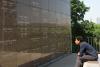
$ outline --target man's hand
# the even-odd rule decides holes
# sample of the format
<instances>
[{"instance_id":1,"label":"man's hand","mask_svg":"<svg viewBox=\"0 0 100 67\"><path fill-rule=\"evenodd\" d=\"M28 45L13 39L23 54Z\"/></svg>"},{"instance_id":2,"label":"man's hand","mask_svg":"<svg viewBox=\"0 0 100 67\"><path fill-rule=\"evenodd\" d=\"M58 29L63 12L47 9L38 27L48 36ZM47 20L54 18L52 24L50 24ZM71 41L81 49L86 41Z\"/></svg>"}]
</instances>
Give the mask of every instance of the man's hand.
<instances>
[{"instance_id":1,"label":"man's hand","mask_svg":"<svg viewBox=\"0 0 100 67\"><path fill-rule=\"evenodd\" d=\"M79 57L80 53L79 51L77 55L78 55Z\"/></svg>"}]
</instances>

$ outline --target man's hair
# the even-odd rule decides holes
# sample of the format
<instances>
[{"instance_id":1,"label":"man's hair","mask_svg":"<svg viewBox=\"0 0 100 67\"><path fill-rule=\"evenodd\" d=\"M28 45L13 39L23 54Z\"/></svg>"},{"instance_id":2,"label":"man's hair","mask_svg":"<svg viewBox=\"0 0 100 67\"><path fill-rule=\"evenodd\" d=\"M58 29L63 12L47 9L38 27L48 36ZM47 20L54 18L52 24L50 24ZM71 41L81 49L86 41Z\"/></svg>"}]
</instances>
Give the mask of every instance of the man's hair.
<instances>
[{"instance_id":1,"label":"man's hair","mask_svg":"<svg viewBox=\"0 0 100 67\"><path fill-rule=\"evenodd\" d=\"M76 39L81 42L84 41L84 40L82 36L78 36L74 39Z\"/></svg>"}]
</instances>

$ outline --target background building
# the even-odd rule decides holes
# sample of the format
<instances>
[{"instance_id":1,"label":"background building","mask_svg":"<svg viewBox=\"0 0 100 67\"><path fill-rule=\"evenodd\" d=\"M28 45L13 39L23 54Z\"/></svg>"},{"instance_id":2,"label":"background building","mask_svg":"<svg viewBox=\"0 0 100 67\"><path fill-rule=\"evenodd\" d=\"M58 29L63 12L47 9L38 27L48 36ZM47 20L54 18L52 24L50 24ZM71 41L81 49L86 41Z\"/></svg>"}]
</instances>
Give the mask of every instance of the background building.
<instances>
[{"instance_id":1,"label":"background building","mask_svg":"<svg viewBox=\"0 0 100 67\"><path fill-rule=\"evenodd\" d=\"M35 67L35 66L49 61L65 53L70 53L71 51L71 32L70 13L70 0L0 0L0 61L1 67Z\"/></svg>"},{"instance_id":2,"label":"background building","mask_svg":"<svg viewBox=\"0 0 100 67\"><path fill-rule=\"evenodd\" d=\"M97 20L97 24L100 24L100 17L98 17Z\"/></svg>"}]
</instances>

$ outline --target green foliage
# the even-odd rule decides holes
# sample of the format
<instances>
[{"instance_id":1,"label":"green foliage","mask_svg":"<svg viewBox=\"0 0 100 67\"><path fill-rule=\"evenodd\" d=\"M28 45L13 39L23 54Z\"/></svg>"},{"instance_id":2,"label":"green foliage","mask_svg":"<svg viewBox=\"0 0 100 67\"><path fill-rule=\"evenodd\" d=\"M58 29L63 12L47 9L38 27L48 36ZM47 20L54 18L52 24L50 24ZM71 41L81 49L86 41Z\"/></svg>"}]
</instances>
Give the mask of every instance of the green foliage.
<instances>
[{"instance_id":1,"label":"green foliage","mask_svg":"<svg viewBox=\"0 0 100 67\"><path fill-rule=\"evenodd\" d=\"M94 28L95 26L95 29L100 29L100 24L95 24Z\"/></svg>"},{"instance_id":2,"label":"green foliage","mask_svg":"<svg viewBox=\"0 0 100 67\"><path fill-rule=\"evenodd\" d=\"M96 37L100 37L100 24L95 24L94 29L95 27L95 29L94 33Z\"/></svg>"},{"instance_id":3,"label":"green foliage","mask_svg":"<svg viewBox=\"0 0 100 67\"><path fill-rule=\"evenodd\" d=\"M90 37L94 36L93 31L94 33L94 23L92 21L86 20L82 22L81 21L81 26L84 32L85 32L84 35L88 37Z\"/></svg>"},{"instance_id":4,"label":"green foliage","mask_svg":"<svg viewBox=\"0 0 100 67\"><path fill-rule=\"evenodd\" d=\"M89 7L86 7L84 3L82 2L84 1L75 0L71 0L71 15L72 21L70 22L74 23L78 23L76 22L83 20L85 12L87 12L89 9Z\"/></svg>"},{"instance_id":5,"label":"green foliage","mask_svg":"<svg viewBox=\"0 0 100 67\"><path fill-rule=\"evenodd\" d=\"M85 11L86 13L89 9L89 7L86 7L83 1L77 0L71 0L71 16L72 30L72 37L74 37L78 35L84 35L85 31L84 33L83 27L80 25L80 21L84 21L84 17Z\"/></svg>"},{"instance_id":6,"label":"green foliage","mask_svg":"<svg viewBox=\"0 0 100 67\"><path fill-rule=\"evenodd\" d=\"M89 7L86 7L83 1L77 0L71 0L71 16L72 30L72 37L79 36L79 35L84 36L93 36L94 27L94 23L92 21L84 20L84 16L85 14L89 9Z\"/></svg>"}]
</instances>

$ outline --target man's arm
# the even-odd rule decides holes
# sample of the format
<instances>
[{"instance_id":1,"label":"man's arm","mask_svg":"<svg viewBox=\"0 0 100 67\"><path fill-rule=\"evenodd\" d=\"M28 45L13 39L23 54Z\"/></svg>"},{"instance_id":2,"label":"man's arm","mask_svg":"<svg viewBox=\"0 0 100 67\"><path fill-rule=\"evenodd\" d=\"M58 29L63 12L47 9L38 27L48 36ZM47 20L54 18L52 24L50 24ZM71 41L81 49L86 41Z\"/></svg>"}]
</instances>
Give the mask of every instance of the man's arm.
<instances>
[{"instance_id":1,"label":"man's arm","mask_svg":"<svg viewBox=\"0 0 100 67\"><path fill-rule=\"evenodd\" d=\"M83 56L84 51L85 51L86 46L87 45L83 44L81 45L80 46L80 55L78 56Z\"/></svg>"}]
</instances>

